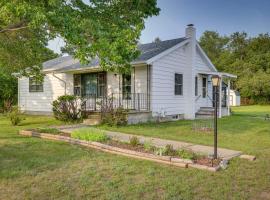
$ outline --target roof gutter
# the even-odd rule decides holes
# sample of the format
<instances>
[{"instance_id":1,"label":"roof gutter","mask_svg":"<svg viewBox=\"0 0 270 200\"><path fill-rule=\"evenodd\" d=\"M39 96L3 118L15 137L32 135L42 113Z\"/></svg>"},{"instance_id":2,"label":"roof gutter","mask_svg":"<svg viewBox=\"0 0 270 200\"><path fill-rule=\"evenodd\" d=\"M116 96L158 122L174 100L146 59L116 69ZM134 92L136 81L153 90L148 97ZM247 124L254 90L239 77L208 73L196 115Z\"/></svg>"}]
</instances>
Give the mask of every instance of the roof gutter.
<instances>
[{"instance_id":1,"label":"roof gutter","mask_svg":"<svg viewBox=\"0 0 270 200\"><path fill-rule=\"evenodd\" d=\"M64 91L65 96L66 94L66 81L65 81L57 76L56 76L54 72L52 73L53 77L54 77L64 83L64 89L65 87Z\"/></svg>"}]
</instances>

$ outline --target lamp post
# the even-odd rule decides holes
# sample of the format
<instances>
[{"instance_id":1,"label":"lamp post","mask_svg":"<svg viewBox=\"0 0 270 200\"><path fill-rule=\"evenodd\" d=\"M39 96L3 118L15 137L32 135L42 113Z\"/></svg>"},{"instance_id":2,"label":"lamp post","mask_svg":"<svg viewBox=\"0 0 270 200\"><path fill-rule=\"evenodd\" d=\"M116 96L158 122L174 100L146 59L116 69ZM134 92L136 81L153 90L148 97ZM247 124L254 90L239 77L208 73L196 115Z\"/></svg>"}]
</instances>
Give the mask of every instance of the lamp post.
<instances>
[{"instance_id":1,"label":"lamp post","mask_svg":"<svg viewBox=\"0 0 270 200\"><path fill-rule=\"evenodd\" d=\"M217 159L217 125L218 109L218 87L220 83L220 77L216 75L215 75L213 76L212 77L212 81L214 92L214 109L215 107L214 114L214 159Z\"/></svg>"}]
</instances>

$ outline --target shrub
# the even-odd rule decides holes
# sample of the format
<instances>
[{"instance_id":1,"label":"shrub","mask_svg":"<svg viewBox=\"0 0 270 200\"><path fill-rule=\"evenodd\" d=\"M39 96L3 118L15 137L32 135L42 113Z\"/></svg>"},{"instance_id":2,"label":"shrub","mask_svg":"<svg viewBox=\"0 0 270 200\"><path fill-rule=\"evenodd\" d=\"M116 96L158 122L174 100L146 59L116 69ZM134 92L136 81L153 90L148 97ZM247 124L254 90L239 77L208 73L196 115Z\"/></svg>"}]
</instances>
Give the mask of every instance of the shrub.
<instances>
[{"instance_id":1,"label":"shrub","mask_svg":"<svg viewBox=\"0 0 270 200\"><path fill-rule=\"evenodd\" d=\"M161 148L157 148L155 149L155 153L156 155L165 156L175 156L177 154L175 150L174 150L172 145L168 144L166 146Z\"/></svg>"},{"instance_id":2,"label":"shrub","mask_svg":"<svg viewBox=\"0 0 270 200\"><path fill-rule=\"evenodd\" d=\"M176 151L174 150L172 145L171 144L167 144L164 149L164 155L168 156L172 156L175 155Z\"/></svg>"},{"instance_id":3,"label":"shrub","mask_svg":"<svg viewBox=\"0 0 270 200\"><path fill-rule=\"evenodd\" d=\"M139 139L137 137L133 136L129 139L131 140L129 141L131 146L135 147L139 145L140 143Z\"/></svg>"},{"instance_id":4,"label":"shrub","mask_svg":"<svg viewBox=\"0 0 270 200\"><path fill-rule=\"evenodd\" d=\"M53 102L53 112L56 119L63 121L76 121L80 120L82 115L81 114L80 103L80 99L77 97L73 95L65 95L58 97L58 99L54 101Z\"/></svg>"},{"instance_id":5,"label":"shrub","mask_svg":"<svg viewBox=\"0 0 270 200\"><path fill-rule=\"evenodd\" d=\"M187 159L191 159L192 160L196 159L197 156L194 152L182 149L180 150L177 151L177 152L180 158Z\"/></svg>"},{"instance_id":6,"label":"shrub","mask_svg":"<svg viewBox=\"0 0 270 200\"><path fill-rule=\"evenodd\" d=\"M153 144L149 141L145 141L147 142L144 142L144 149L150 151L155 151L156 147L152 145Z\"/></svg>"},{"instance_id":7,"label":"shrub","mask_svg":"<svg viewBox=\"0 0 270 200\"><path fill-rule=\"evenodd\" d=\"M24 119L20 110L17 106L14 106L11 111L12 112L9 112L8 116L10 120L12 125L15 126L19 124L23 119L24 121Z\"/></svg>"},{"instance_id":8,"label":"shrub","mask_svg":"<svg viewBox=\"0 0 270 200\"><path fill-rule=\"evenodd\" d=\"M85 140L87 141L104 142L108 140L109 140L109 138L105 133L105 132L99 129L89 128L84 128L75 130L71 133L71 137L77 139Z\"/></svg>"},{"instance_id":9,"label":"shrub","mask_svg":"<svg viewBox=\"0 0 270 200\"><path fill-rule=\"evenodd\" d=\"M37 131L40 133L47 133L56 134L60 134L61 132L61 131L55 128L37 128Z\"/></svg>"},{"instance_id":10,"label":"shrub","mask_svg":"<svg viewBox=\"0 0 270 200\"><path fill-rule=\"evenodd\" d=\"M128 115L128 111L121 107L119 107L115 109L109 109L103 112L102 111L102 115L101 119L103 125L104 124L111 126L122 126L127 124L128 120L127 115Z\"/></svg>"}]
</instances>

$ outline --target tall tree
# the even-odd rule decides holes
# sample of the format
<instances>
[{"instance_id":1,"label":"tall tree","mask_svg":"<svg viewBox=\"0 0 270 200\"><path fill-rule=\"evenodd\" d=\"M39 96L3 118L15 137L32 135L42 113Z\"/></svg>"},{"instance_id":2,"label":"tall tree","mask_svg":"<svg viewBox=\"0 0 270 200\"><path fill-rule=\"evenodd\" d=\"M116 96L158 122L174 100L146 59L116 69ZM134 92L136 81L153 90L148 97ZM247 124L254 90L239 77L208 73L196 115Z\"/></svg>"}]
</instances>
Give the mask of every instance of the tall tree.
<instances>
[{"instance_id":1,"label":"tall tree","mask_svg":"<svg viewBox=\"0 0 270 200\"><path fill-rule=\"evenodd\" d=\"M233 86L240 91L242 96L253 100L258 103L270 103L270 55L270 36L267 34L261 34L257 36L252 38L248 37L247 33L243 32L236 32L228 36L220 36L217 32L206 31L200 39L200 44L207 54L211 59L215 65L219 70L229 72L237 75L239 77L234 82Z\"/></svg>"}]
</instances>

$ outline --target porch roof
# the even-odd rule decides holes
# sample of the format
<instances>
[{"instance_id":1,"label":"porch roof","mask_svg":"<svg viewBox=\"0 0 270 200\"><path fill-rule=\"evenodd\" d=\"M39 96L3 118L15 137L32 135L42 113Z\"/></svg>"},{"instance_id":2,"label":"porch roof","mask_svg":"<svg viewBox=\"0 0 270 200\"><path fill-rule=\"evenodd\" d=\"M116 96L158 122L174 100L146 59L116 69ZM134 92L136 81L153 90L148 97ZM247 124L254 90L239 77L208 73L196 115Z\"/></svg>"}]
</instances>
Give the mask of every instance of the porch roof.
<instances>
[{"instance_id":1,"label":"porch roof","mask_svg":"<svg viewBox=\"0 0 270 200\"><path fill-rule=\"evenodd\" d=\"M210 75L216 75L220 77L231 78L237 78L237 76L236 75L224 72L218 72L204 71L200 71L197 73L201 74Z\"/></svg>"}]
</instances>

